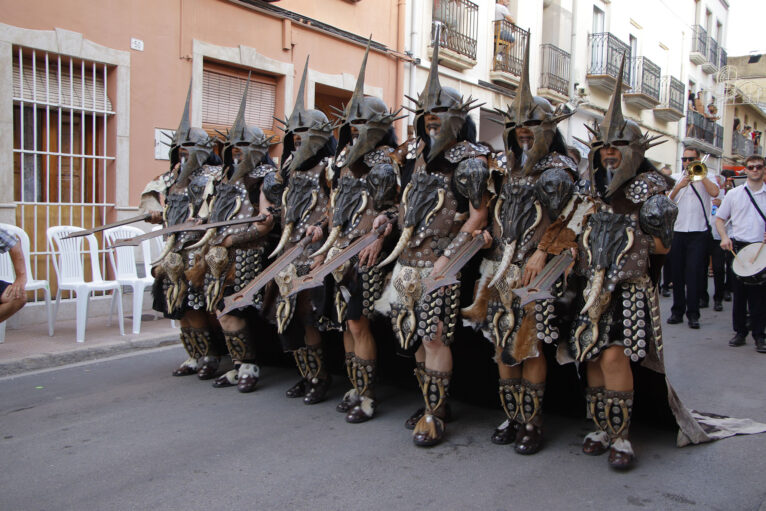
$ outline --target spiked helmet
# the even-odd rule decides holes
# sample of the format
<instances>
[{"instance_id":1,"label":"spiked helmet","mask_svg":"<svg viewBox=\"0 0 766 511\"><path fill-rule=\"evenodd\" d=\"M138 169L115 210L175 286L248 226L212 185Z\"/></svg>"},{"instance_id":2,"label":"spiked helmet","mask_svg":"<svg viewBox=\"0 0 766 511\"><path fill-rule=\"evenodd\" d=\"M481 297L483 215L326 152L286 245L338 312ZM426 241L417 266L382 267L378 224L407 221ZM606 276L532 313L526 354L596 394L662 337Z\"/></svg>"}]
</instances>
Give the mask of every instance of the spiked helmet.
<instances>
[{"instance_id":1,"label":"spiked helmet","mask_svg":"<svg viewBox=\"0 0 766 511\"><path fill-rule=\"evenodd\" d=\"M574 111L555 110L547 99L537 96L533 96L531 92L529 75L530 43L526 44L521 78L517 94L513 101L506 111L497 110L504 118L504 140L506 151L518 157L523 152L516 139L515 130L521 126L532 131L534 135L534 141L531 148L528 148L522 172L525 176L531 174L536 163L550 152L550 147L556 133L558 123L574 114Z\"/></svg>"},{"instance_id":2,"label":"spiked helmet","mask_svg":"<svg viewBox=\"0 0 766 511\"><path fill-rule=\"evenodd\" d=\"M180 162L179 150L181 143L188 135L190 127L190 118L189 109L192 86L192 81L190 80L185 104L181 120L180 120L179 125L169 145L169 156L171 169L175 164Z\"/></svg>"},{"instance_id":3,"label":"spiked helmet","mask_svg":"<svg viewBox=\"0 0 766 511\"><path fill-rule=\"evenodd\" d=\"M231 177L231 181L235 181L248 173L256 167L267 153L272 137L267 137L261 129L256 126L248 126L245 120L245 113L250 77L248 79L237 116L227 136L223 151L223 161L225 165L235 165L236 169ZM233 154L235 146L241 154L237 162L235 163Z\"/></svg>"},{"instance_id":4,"label":"spiked helmet","mask_svg":"<svg viewBox=\"0 0 766 511\"><path fill-rule=\"evenodd\" d=\"M622 88L625 60L625 54L623 54L615 88L609 108L600 124L594 122L594 126L585 125L591 135L590 142L576 139L590 147L589 160L589 165L591 176L591 183L595 183L595 174L602 166L599 150L606 147L616 148L621 154L621 162L614 172L612 179L605 192L608 198L626 182L635 177L648 149L666 141L654 142L661 136L651 136L647 133L642 133L640 128L635 121L624 118L622 110Z\"/></svg>"},{"instance_id":5,"label":"spiked helmet","mask_svg":"<svg viewBox=\"0 0 766 511\"><path fill-rule=\"evenodd\" d=\"M304 98L309 59L307 57L293 111L287 120L274 118L283 125L285 134L283 142L283 151L282 162L286 161L287 157L292 155L292 160L287 168L288 172L298 168L305 162L313 157L327 142L333 135L332 131L334 127L325 114L318 110L305 108ZM301 139L301 145L296 150L295 141L296 133Z\"/></svg>"}]
</instances>

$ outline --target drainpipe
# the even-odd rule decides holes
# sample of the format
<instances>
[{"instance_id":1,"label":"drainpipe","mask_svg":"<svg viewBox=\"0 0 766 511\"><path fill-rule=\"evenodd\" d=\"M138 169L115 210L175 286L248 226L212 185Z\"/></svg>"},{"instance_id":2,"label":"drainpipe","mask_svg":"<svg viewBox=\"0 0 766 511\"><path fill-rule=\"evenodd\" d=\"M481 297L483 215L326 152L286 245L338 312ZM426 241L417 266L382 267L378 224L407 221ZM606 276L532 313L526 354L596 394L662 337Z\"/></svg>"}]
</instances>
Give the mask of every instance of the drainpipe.
<instances>
[{"instance_id":1,"label":"drainpipe","mask_svg":"<svg viewBox=\"0 0 766 511\"><path fill-rule=\"evenodd\" d=\"M410 43L409 51L413 59L410 65L409 83L407 92L410 97L417 98L416 82L417 66L419 59L415 56L418 40L418 28L420 24L417 7L419 2L415 0L410 0ZM414 124L414 114L410 112L407 118L407 124ZM408 106L413 107L410 101L405 98L403 100ZM406 127L402 139L406 139Z\"/></svg>"},{"instance_id":2,"label":"drainpipe","mask_svg":"<svg viewBox=\"0 0 766 511\"><path fill-rule=\"evenodd\" d=\"M572 0L572 17L570 43L570 97L575 97L576 93L574 86L576 79L576 47L577 25L577 20L578 0ZM567 145L571 145L572 138L573 116L570 116L567 120Z\"/></svg>"},{"instance_id":3,"label":"drainpipe","mask_svg":"<svg viewBox=\"0 0 766 511\"><path fill-rule=\"evenodd\" d=\"M397 35L397 51L400 55L404 53L405 47L406 2L408 0L398 0L397 9L398 22ZM396 103L402 100L404 93L404 63L400 58L396 58L396 84L395 88L396 92L393 108L396 109L397 107ZM397 121L399 134L399 140L404 140L406 137L406 121L404 120Z\"/></svg>"}]
</instances>

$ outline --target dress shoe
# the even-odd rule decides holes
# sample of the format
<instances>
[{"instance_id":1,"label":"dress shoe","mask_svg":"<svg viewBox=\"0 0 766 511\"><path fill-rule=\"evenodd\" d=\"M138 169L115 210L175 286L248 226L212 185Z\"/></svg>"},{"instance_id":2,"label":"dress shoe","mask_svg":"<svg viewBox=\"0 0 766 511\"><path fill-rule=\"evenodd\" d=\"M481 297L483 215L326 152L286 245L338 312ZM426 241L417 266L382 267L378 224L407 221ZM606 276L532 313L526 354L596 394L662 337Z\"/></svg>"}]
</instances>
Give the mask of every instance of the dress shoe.
<instances>
[{"instance_id":1,"label":"dress shoe","mask_svg":"<svg viewBox=\"0 0 766 511\"><path fill-rule=\"evenodd\" d=\"M309 382L309 386L303 399L304 404L309 405L320 403L326 399L331 382L331 378L328 376L319 380L315 382Z\"/></svg>"},{"instance_id":2,"label":"dress shoe","mask_svg":"<svg viewBox=\"0 0 766 511\"><path fill-rule=\"evenodd\" d=\"M506 445L514 442L516 438L518 427L519 426L517 422L511 422L510 420L506 419L501 425L496 428L491 436L492 443L499 445Z\"/></svg>"},{"instance_id":3,"label":"dress shoe","mask_svg":"<svg viewBox=\"0 0 766 511\"><path fill-rule=\"evenodd\" d=\"M632 468L635 458L630 441L619 439L610 446L608 461L609 466L617 470L626 470Z\"/></svg>"},{"instance_id":4,"label":"dress shoe","mask_svg":"<svg viewBox=\"0 0 766 511\"><path fill-rule=\"evenodd\" d=\"M699 308L701 309L708 308L709 306L709 300L700 299L699 304Z\"/></svg>"},{"instance_id":5,"label":"dress shoe","mask_svg":"<svg viewBox=\"0 0 766 511\"><path fill-rule=\"evenodd\" d=\"M691 319L691 317L688 321L688 324L689 328L694 329L698 329L700 328L700 324L698 319Z\"/></svg>"},{"instance_id":6,"label":"dress shoe","mask_svg":"<svg viewBox=\"0 0 766 511\"><path fill-rule=\"evenodd\" d=\"M287 398L296 398L305 396L308 384L306 380L302 378L295 384L288 389L285 393Z\"/></svg>"},{"instance_id":7,"label":"dress shoe","mask_svg":"<svg viewBox=\"0 0 766 511\"><path fill-rule=\"evenodd\" d=\"M755 348L757 352L762 353L766 353L766 340L762 337L758 337L760 338L755 338Z\"/></svg>"},{"instance_id":8,"label":"dress shoe","mask_svg":"<svg viewBox=\"0 0 766 511\"><path fill-rule=\"evenodd\" d=\"M196 366L187 365L185 363L173 371L172 375L178 377L183 376L187 376L191 375L196 374L198 370Z\"/></svg>"},{"instance_id":9,"label":"dress shoe","mask_svg":"<svg viewBox=\"0 0 766 511\"><path fill-rule=\"evenodd\" d=\"M715 311L722 311L723 309L722 301L718 300L717 300L715 301L714 302L714 307L713 307Z\"/></svg>"},{"instance_id":10,"label":"dress shoe","mask_svg":"<svg viewBox=\"0 0 766 511\"><path fill-rule=\"evenodd\" d=\"M231 369L214 380L212 386L216 388L223 388L232 386L237 385L238 377L238 369Z\"/></svg>"},{"instance_id":11,"label":"dress shoe","mask_svg":"<svg viewBox=\"0 0 766 511\"><path fill-rule=\"evenodd\" d=\"M444 420L437 416L432 414L425 414L425 413L418 422L413 433L413 443L419 447L429 447L434 446L442 442L445 434L445 425Z\"/></svg>"},{"instance_id":12,"label":"dress shoe","mask_svg":"<svg viewBox=\"0 0 766 511\"><path fill-rule=\"evenodd\" d=\"M218 369L220 358L211 356L205 356L200 361L200 366L197 372L198 378L201 380L205 380L212 379L215 375Z\"/></svg>"},{"instance_id":13,"label":"dress shoe","mask_svg":"<svg viewBox=\"0 0 766 511\"><path fill-rule=\"evenodd\" d=\"M609 444L609 438L605 431L597 431L591 433L586 436L583 442L582 450L586 455L596 456L604 454L608 450Z\"/></svg>"},{"instance_id":14,"label":"dress shoe","mask_svg":"<svg viewBox=\"0 0 766 511\"><path fill-rule=\"evenodd\" d=\"M730 339L728 343L730 347L738 347L744 345L746 342L746 337L739 334L737 334L732 338Z\"/></svg>"},{"instance_id":15,"label":"dress shoe","mask_svg":"<svg viewBox=\"0 0 766 511\"><path fill-rule=\"evenodd\" d=\"M237 390L241 393L249 393L254 391L259 380L259 369L257 365L250 363L243 363L240 367L238 373L238 377Z\"/></svg>"},{"instance_id":16,"label":"dress shoe","mask_svg":"<svg viewBox=\"0 0 766 511\"><path fill-rule=\"evenodd\" d=\"M662 287L661 290L661 295L664 297L670 297L671 295L671 289L666 287Z\"/></svg>"},{"instance_id":17,"label":"dress shoe","mask_svg":"<svg viewBox=\"0 0 766 511\"><path fill-rule=\"evenodd\" d=\"M678 324L682 323L683 319L681 316L678 316L673 314L668 318L667 323L670 324Z\"/></svg>"},{"instance_id":18,"label":"dress shoe","mask_svg":"<svg viewBox=\"0 0 766 511\"><path fill-rule=\"evenodd\" d=\"M537 453L542 448L542 428L539 426L531 424L525 424L520 426L519 431L516 438L515 449L516 452L523 455L529 455Z\"/></svg>"},{"instance_id":19,"label":"dress shoe","mask_svg":"<svg viewBox=\"0 0 766 511\"><path fill-rule=\"evenodd\" d=\"M733 301L732 300L732 295L730 291L725 291L724 294L723 300L727 302Z\"/></svg>"},{"instance_id":20,"label":"dress shoe","mask_svg":"<svg viewBox=\"0 0 766 511\"><path fill-rule=\"evenodd\" d=\"M425 412L425 408L421 407L416 410L405 422L405 428L409 430L413 430L418 422ZM453 417L450 403L446 403L444 412L444 421L448 423L453 421Z\"/></svg>"},{"instance_id":21,"label":"dress shoe","mask_svg":"<svg viewBox=\"0 0 766 511\"><path fill-rule=\"evenodd\" d=\"M336 405L336 410L337 412L346 414L360 402L355 389L349 389L343 397L341 401Z\"/></svg>"},{"instance_id":22,"label":"dress shoe","mask_svg":"<svg viewBox=\"0 0 766 511\"><path fill-rule=\"evenodd\" d=\"M345 420L349 423L355 424L365 422L373 418L376 405L376 401L368 397L364 397L359 401L357 405L353 406L346 416Z\"/></svg>"}]
</instances>

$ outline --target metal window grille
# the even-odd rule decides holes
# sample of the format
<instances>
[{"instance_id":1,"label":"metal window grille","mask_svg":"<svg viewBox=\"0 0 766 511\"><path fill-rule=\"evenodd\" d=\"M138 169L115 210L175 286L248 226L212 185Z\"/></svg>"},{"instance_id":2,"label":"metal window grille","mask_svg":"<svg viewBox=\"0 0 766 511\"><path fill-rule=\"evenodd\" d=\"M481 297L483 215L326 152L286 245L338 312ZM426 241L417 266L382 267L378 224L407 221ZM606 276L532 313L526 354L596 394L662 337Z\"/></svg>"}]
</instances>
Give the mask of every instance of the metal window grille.
<instances>
[{"instance_id":1,"label":"metal window grille","mask_svg":"<svg viewBox=\"0 0 766 511\"><path fill-rule=\"evenodd\" d=\"M552 44L543 44L541 47L541 57L542 61L540 86L560 93L568 96L569 92L570 54Z\"/></svg>"},{"instance_id":2,"label":"metal window grille","mask_svg":"<svg viewBox=\"0 0 766 511\"><path fill-rule=\"evenodd\" d=\"M622 56L625 55L626 61L626 65L623 78L623 83L629 87L631 82L631 68L629 64L632 56L630 46L619 39L611 33L605 32L603 33L595 33L589 35L590 59L588 74L593 75L606 75L616 79L619 71Z\"/></svg>"},{"instance_id":3,"label":"metal window grille","mask_svg":"<svg viewBox=\"0 0 766 511\"><path fill-rule=\"evenodd\" d=\"M723 148L723 126L708 119L698 112L689 110L687 113L687 137L703 141L719 149Z\"/></svg>"},{"instance_id":4,"label":"metal window grille","mask_svg":"<svg viewBox=\"0 0 766 511\"><path fill-rule=\"evenodd\" d=\"M113 184L114 136L109 130L111 117L115 113L107 93L110 69L107 65L14 46L12 101L14 105L13 138L14 174L14 196L17 225L25 230L30 238L31 269L35 277L50 280L52 292L56 292L55 273L52 266L52 255L47 246L46 233L48 227L59 225L73 225L88 228L105 224L108 209L115 204L109 201ZM107 268L103 239L99 237L102 270ZM86 275L90 274L88 258L83 258ZM35 300L42 298L35 293Z\"/></svg>"},{"instance_id":5,"label":"metal window grille","mask_svg":"<svg viewBox=\"0 0 766 511\"><path fill-rule=\"evenodd\" d=\"M713 65L718 66L719 62L719 47L717 41L711 37L710 37L708 41L708 49L707 60L713 64Z\"/></svg>"},{"instance_id":6,"label":"metal window grille","mask_svg":"<svg viewBox=\"0 0 766 511\"><path fill-rule=\"evenodd\" d=\"M467 0L433 0L431 44L433 44L436 22L442 25L440 47L454 51L476 61L477 49L478 17L478 4Z\"/></svg>"},{"instance_id":7,"label":"metal window grille","mask_svg":"<svg viewBox=\"0 0 766 511\"><path fill-rule=\"evenodd\" d=\"M660 100L662 107L668 108L672 108L683 114L684 110L685 85L679 80L667 74L666 76L662 77L660 91L661 91Z\"/></svg>"},{"instance_id":8,"label":"metal window grille","mask_svg":"<svg viewBox=\"0 0 766 511\"><path fill-rule=\"evenodd\" d=\"M718 67L721 68L725 67L727 64L727 53L725 49L723 47L719 46L719 56Z\"/></svg>"},{"instance_id":9,"label":"metal window grille","mask_svg":"<svg viewBox=\"0 0 766 511\"><path fill-rule=\"evenodd\" d=\"M706 56L707 50L707 45L708 39L707 32L701 25L696 25L693 27L692 50L690 51L700 53Z\"/></svg>"},{"instance_id":10,"label":"metal window grille","mask_svg":"<svg viewBox=\"0 0 766 511\"><path fill-rule=\"evenodd\" d=\"M228 128L232 125L238 112L247 81L246 78L219 73L208 69L203 69L202 119L203 125ZM251 79L248 89L248 95L245 115L245 119L248 124L257 126L265 131L271 131L273 127L273 118L276 100L276 85Z\"/></svg>"},{"instance_id":11,"label":"metal window grille","mask_svg":"<svg viewBox=\"0 0 766 511\"><path fill-rule=\"evenodd\" d=\"M660 96L660 68L650 60L645 57L636 57L633 61L632 79L631 82L632 93L644 94L653 98L659 102Z\"/></svg>"},{"instance_id":12,"label":"metal window grille","mask_svg":"<svg viewBox=\"0 0 766 511\"><path fill-rule=\"evenodd\" d=\"M497 20L493 22L495 34L494 41L494 57L493 71L501 71L509 73L520 78L522 72L524 53L529 40L529 32L513 24L506 20Z\"/></svg>"}]
</instances>

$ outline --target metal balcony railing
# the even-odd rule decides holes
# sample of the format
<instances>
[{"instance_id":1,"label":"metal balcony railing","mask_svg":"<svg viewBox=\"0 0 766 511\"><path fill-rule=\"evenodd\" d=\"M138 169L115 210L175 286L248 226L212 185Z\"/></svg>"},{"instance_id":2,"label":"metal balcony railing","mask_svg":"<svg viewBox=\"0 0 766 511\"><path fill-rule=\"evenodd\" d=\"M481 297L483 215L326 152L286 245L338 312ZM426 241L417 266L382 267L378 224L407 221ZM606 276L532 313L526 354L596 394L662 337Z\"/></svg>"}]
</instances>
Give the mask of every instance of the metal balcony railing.
<instances>
[{"instance_id":1,"label":"metal balcony railing","mask_svg":"<svg viewBox=\"0 0 766 511\"><path fill-rule=\"evenodd\" d=\"M652 98L659 102L660 98L660 67L645 57L637 57L632 60L631 89L631 93L643 94Z\"/></svg>"},{"instance_id":2,"label":"metal balcony railing","mask_svg":"<svg viewBox=\"0 0 766 511\"><path fill-rule=\"evenodd\" d=\"M718 67L721 68L725 67L727 64L727 53L725 49L723 47L719 46L718 57Z\"/></svg>"},{"instance_id":3,"label":"metal balcony railing","mask_svg":"<svg viewBox=\"0 0 766 511\"><path fill-rule=\"evenodd\" d=\"M493 67L493 71L501 71L520 77L522 72L524 53L529 40L529 32L505 20L494 21L494 53L495 57Z\"/></svg>"},{"instance_id":4,"label":"metal balcony railing","mask_svg":"<svg viewBox=\"0 0 766 511\"><path fill-rule=\"evenodd\" d=\"M732 154L738 155L742 157L746 158L754 154L754 143L752 139L745 136L735 131L732 134Z\"/></svg>"},{"instance_id":5,"label":"metal balcony railing","mask_svg":"<svg viewBox=\"0 0 766 511\"><path fill-rule=\"evenodd\" d=\"M552 44L541 44L541 76L540 87L549 89L560 93L566 96L570 95L569 94L570 54Z\"/></svg>"},{"instance_id":6,"label":"metal balcony railing","mask_svg":"<svg viewBox=\"0 0 766 511\"><path fill-rule=\"evenodd\" d=\"M707 60L717 67L719 64L719 47L717 41L711 37L710 37L708 41L708 45Z\"/></svg>"},{"instance_id":7,"label":"metal balcony railing","mask_svg":"<svg viewBox=\"0 0 766 511\"><path fill-rule=\"evenodd\" d=\"M476 61L477 49L478 17L478 5L470 0L433 0L433 10L431 40L433 45L437 23L441 25L440 46Z\"/></svg>"},{"instance_id":8,"label":"metal balcony railing","mask_svg":"<svg viewBox=\"0 0 766 511\"><path fill-rule=\"evenodd\" d=\"M703 27L699 25L693 26L692 45L691 51L700 53L703 55L707 55L707 50L708 36L706 31Z\"/></svg>"},{"instance_id":9,"label":"metal balcony railing","mask_svg":"<svg viewBox=\"0 0 766 511\"><path fill-rule=\"evenodd\" d=\"M624 73L623 82L626 86L630 86L631 80L631 71L629 63L631 58L631 47L610 33L595 33L589 35L590 56L590 60L588 68L588 74L593 75L606 75L616 79L618 75L621 61L623 54L625 55L627 64Z\"/></svg>"},{"instance_id":10,"label":"metal balcony railing","mask_svg":"<svg viewBox=\"0 0 766 511\"><path fill-rule=\"evenodd\" d=\"M679 80L672 76L667 75L662 77L660 87L660 104L665 108L671 108L683 113L684 109L685 85Z\"/></svg>"},{"instance_id":11,"label":"metal balcony railing","mask_svg":"<svg viewBox=\"0 0 766 511\"><path fill-rule=\"evenodd\" d=\"M723 148L723 126L708 119L698 112L689 109L686 118L686 137L693 138L705 142L719 149Z\"/></svg>"}]
</instances>

